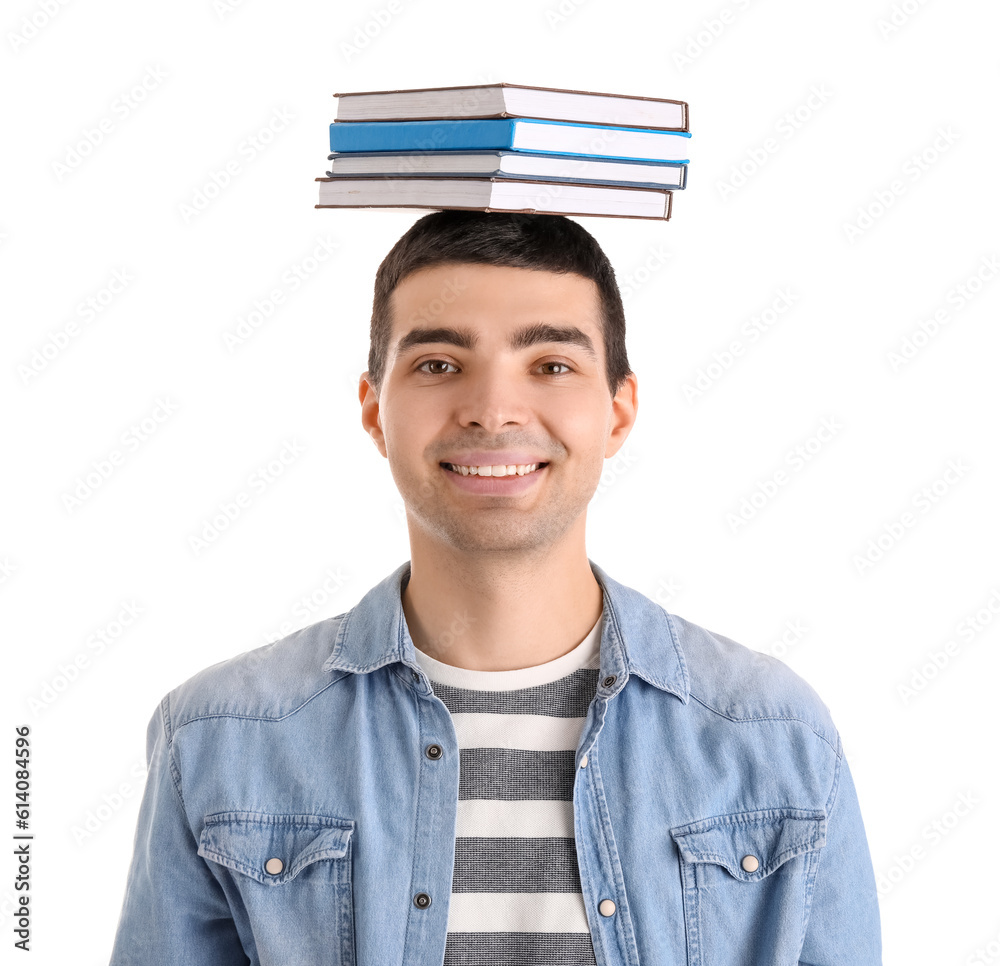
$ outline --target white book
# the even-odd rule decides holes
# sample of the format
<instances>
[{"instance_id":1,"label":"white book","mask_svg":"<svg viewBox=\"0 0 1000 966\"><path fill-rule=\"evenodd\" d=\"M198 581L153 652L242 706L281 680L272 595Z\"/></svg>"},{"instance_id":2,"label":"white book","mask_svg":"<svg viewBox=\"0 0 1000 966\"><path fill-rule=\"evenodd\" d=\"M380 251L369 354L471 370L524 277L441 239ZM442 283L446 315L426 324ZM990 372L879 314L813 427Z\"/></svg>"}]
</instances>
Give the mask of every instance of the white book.
<instances>
[{"instance_id":1,"label":"white book","mask_svg":"<svg viewBox=\"0 0 1000 966\"><path fill-rule=\"evenodd\" d=\"M586 185L573 182L556 182L477 178L450 179L438 178L375 178L316 178L320 185L318 207L404 207L514 211L530 213L596 215L669 220L671 211L672 192L657 189Z\"/></svg>"},{"instance_id":2,"label":"white book","mask_svg":"<svg viewBox=\"0 0 1000 966\"><path fill-rule=\"evenodd\" d=\"M688 131L688 104L682 101L633 95L621 95L500 83L488 85L402 90L338 93L337 121L520 117L631 127L645 127L678 131Z\"/></svg>"}]
</instances>

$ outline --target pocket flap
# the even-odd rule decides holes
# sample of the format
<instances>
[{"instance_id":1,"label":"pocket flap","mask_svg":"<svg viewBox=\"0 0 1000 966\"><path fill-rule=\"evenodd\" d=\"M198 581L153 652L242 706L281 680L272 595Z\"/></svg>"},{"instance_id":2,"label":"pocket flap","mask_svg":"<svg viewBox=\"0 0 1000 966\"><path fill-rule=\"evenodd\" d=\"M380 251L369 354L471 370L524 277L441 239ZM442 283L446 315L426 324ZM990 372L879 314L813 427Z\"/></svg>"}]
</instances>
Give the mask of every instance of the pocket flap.
<instances>
[{"instance_id":1,"label":"pocket flap","mask_svg":"<svg viewBox=\"0 0 1000 966\"><path fill-rule=\"evenodd\" d=\"M199 841L198 855L248 876L263 884L280 885L293 879L304 869L313 863L326 859L338 859L346 857L355 823L346 819L313 815L277 814L254 812L224 812L207 816Z\"/></svg>"},{"instance_id":2,"label":"pocket flap","mask_svg":"<svg viewBox=\"0 0 1000 966\"><path fill-rule=\"evenodd\" d=\"M669 830L686 861L694 863L712 863L725 868L734 878L747 882L756 881L768 875L789 859L797 855L822 848L825 844L826 826L825 812L786 808L736 813L709 818Z\"/></svg>"}]
</instances>

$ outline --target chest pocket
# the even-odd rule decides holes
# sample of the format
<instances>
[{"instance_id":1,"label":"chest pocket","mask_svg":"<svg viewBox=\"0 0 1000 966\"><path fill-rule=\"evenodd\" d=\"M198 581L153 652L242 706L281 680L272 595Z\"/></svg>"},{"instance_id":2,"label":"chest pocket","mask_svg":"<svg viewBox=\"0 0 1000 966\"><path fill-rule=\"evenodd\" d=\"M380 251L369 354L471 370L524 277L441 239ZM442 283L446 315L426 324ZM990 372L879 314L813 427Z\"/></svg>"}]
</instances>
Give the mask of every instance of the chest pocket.
<instances>
[{"instance_id":1,"label":"chest pocket","mask_svg":"<svg viewBox=\"0 0 1000 966\"><path fill-rule=\"evenodd\" d=\"M712 817L669 830L680 852L688 966L765 966L797 962L803 938L817 860L826 838L825 812L785 808L736 813Z\"/></svg>"},{"instance_id":2,"label":"chest pocket","mask_svg":"<svg viewBox=\"0 0 1000 966\"><path fill-rule=\"evenodd\" d=\"M255 949L246 951L262 966L355 966L355 945L352 882L352 851L353 821L334 817L254 812L225 812L207 816L199 841L198 854L221 868L219 878L226 892L241 934L250 936Z\"/></svg>"}]
</instances>

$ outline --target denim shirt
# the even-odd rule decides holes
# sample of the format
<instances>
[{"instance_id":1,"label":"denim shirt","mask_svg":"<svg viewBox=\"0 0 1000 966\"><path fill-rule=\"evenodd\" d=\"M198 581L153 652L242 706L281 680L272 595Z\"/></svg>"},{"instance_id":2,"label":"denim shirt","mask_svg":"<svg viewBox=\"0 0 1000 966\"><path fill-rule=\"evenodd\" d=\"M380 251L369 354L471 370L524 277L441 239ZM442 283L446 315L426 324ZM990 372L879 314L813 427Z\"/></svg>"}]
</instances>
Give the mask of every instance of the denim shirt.
<instances>
[{"instance_id":1,"label":"denim shirt","mask_svg":"<svg viewBox=\"0 0 1000 966\"><path fill-rule=\"evenodd\" d=\"M366 594L353 609L204 670L165 696L150 723L146 740L149 769L111 966L390 966L442 966L453 872L459 777L458 744L451 716L416 660L400 599L411 569L408 561ZM854 785L828 710L809 685L781 663L678 617L589 562L604 594L598 682L576 751L572 810L581 886L597 964L604 966L863 966L882 963L875 880Z\"/></svg>"}]
</instances>

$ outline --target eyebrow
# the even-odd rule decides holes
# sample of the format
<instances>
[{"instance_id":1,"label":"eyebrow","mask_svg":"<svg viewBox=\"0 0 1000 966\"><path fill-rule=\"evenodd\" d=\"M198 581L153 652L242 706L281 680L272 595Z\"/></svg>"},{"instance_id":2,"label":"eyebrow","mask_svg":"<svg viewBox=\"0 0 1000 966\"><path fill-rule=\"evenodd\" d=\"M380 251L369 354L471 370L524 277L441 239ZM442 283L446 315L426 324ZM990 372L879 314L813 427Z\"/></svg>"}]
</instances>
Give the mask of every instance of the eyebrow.
<instances>
[{"instance_id":1,"label":"eyebrow","mask_svg":"<svg viewBox=\"0 0 1000 966\"><path fill-rule=\"evenodd\" d=\"M596 362L597 354L591 338L577 326L560 326L547 323L535 323L512 332L507 345L513 352L541 343L557 343L575 346L581 349ZM446 327L412 329L398 340L395 351L398 356L418 345L445 343L469 350L474 350L479 342L477 335L470 330Z\"/></svg>"}]
</instances>

